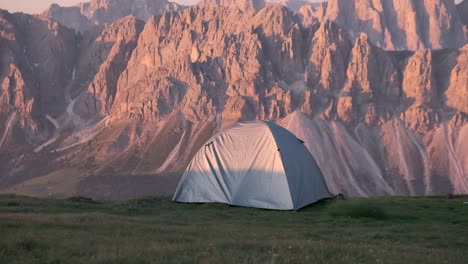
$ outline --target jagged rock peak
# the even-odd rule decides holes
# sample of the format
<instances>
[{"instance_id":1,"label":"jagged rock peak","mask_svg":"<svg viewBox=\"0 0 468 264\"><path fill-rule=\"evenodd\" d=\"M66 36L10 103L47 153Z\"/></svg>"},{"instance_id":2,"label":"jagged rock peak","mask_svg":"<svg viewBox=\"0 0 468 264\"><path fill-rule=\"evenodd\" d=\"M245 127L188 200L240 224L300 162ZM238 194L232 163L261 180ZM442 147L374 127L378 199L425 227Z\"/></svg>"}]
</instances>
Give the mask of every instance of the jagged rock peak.
<instances>
[{"instance_id":1,"label":"jagged rock peak","mask_svg":"<svg viewBox=\"0 0 468 264\"><path fill-rule=\"evenodd\" d=\"M199 4L200 6L215 5L219 5L229 7L239 8L241 11L246 12L256 12L260 10L266 6L266 4L265 0L202 0Z\"/></svg>"},{"instance_id":2,"label":"jagged rock peak","mask_svg":"<svg viewBox=\"0 0 468 264\"><path fill-rule=\"evenodd\" d=\"M301 22L300 18L292 11L286 7L280 4L270 4L256 14L255 19L258 24L263 24L264 28L269 25L278 28L272 30L278 33L280 28L286 32L295 26L300 26Z\"/></svg>"}]
</instances>

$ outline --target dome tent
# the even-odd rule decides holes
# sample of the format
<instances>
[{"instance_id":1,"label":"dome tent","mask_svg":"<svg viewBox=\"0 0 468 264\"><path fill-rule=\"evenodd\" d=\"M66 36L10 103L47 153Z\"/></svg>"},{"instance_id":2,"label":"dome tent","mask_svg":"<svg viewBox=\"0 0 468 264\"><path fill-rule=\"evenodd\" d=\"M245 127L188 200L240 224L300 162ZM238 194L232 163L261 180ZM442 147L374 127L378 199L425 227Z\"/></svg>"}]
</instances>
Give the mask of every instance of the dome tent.
<instances>
[{"instance_id":1,"label":"dome tent","mask_svg":"<svg viewBox=\"0 0 468 264\"><path fill-rule=\"evenodd\" d=\"M177 202L192 203L223 203L240 206L282 210L296 210L330 196L322 174L314 159L301 140L285 129L271 122L260 121L245 123L240 123L215 135L198 152L189 165L178 185L173 200Z\"/></svg>"}]
</instances>

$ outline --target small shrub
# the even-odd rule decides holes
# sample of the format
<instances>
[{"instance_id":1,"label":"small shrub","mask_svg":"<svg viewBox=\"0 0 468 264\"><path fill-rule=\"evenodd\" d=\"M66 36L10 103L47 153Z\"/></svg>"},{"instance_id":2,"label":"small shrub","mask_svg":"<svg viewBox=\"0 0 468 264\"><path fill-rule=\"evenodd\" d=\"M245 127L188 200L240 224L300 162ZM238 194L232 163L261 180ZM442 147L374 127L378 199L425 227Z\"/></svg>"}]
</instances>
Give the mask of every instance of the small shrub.
<instances>
[{"instance_id":1,"label":"small shrub","mask_svg":"<svg viewBox=\"0 0 468 264\"><path fill-rule=\"evenodd\" d=\"M26 239L28 240L24 240L19 243L19 247L24 250L27 251L31 251L38 247L38 242L34 240Z\"/></svg>"},{"instance_id":2,"label":"small shrub","mask_svg":"<svg viewBox=\"0 0 468 264\"><path fill-rule=\"evenodd\" d=\"M100 203L90 198L77 196L78 197L71 197L66 200L74 203L91 204L96 204Z\"/></svg>"},{"instance_id":3,"label":"small shrub","mask_svg":"<svg viewBox=\"0 0 468 264\"><path fill-rule=\"evenodd\" d=\"M450 193L446 195L446 198L450 200L456 199L454 198L456 197L452 194Z\"/></svg>"},{"instance_id":4,"label":"small shrub","mask_svg":"<svg viewBox=\"0 0 468 264\"><path fill-rule=\"evenodd\" d=\"M165 202L164 199L163 199L159 197L145 197L147 198L142 198L130 200L127 202L125 203L129 206L138 207L150 207L161 206L161 204Z\"/></svg>"},{"instance_id":5,"label":"small shrub","mask_svg":"<svg viewBox=\"0 0 468 264\"><path fill-rule=\"evenodd\" d=\"M363 218L368 218L375 219L379 220L386 219L388 216L384 209L380 206L376 204L370 202L364 201L354 200L352 201L345 201L335 202L330 208L330 214L335 217Z\"/></svg>"},{"instance_id":6,"label":"small shrub","mask_svg":"<svg viewBox=\"0 0 468 264\"><path fill-rule=\"evenodd\" d=\"M7 203L7 207L18 207L21 205L17 202L15 201L11 201Z\"/></svg>"},{"instance_id":7,"label":"small shrub","mask_svg":"<svg viewBox=\"0 0 468 264\"><path fill-rule=\"evenodd\" d=\"M334 199L339 200L346 200L346 198L344 194L340 193L334 197L336 198Z\"/></svg>"}]
</instances>

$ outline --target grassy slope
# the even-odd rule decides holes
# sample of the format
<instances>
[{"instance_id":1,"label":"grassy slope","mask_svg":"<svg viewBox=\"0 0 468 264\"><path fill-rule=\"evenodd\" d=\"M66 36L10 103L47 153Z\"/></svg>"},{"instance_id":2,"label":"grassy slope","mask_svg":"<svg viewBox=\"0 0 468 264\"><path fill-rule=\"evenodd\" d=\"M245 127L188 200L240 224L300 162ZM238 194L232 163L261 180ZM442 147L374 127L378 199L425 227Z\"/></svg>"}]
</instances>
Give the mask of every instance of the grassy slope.
<instances>
[{"instance_id":1,"label":"grassy slope","mask_svg":"<svg viewBox=\"0 0 468 264\"><path fill-rule=\"evenodd\" d=\"M123 203L61 200L44 200L12 196L0 196L0 263L221 263L364 263L466 263L466 254L468 247L468 206L466 197L450 200L439 198L386 198L325 202L310 206L299 212L282 212L233 207L225 205L198 205L174 204L167 198L158 198L135 200Z\"/></svg>"},{"instance_id":2,"label":"grassy slope","mask_svg":"<svg viewBox=\"0 0 468 264\"><path fill-rule=\"evenodd\" d=\"M53 194L55 198L56 197L68 197L76 192L77 187L83 177L83 173L79 170L74 168L66 168L57 170L47 175L31 179L4 190L0 190L0 194L3 193L14 193L22 195L30 195L36 197L48 197L49 194Z\"/></svg>"}]
</instances>

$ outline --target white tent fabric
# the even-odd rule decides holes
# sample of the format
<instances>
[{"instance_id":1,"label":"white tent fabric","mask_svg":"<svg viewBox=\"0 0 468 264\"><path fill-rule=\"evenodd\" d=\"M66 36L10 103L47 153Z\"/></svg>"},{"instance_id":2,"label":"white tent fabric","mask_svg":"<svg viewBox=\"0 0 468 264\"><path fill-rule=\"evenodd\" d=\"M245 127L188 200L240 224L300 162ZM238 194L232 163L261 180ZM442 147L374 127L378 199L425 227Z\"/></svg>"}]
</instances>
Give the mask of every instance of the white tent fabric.
<instances>
[{"instance_id":1,"label":"white tent fabric","mask_svg":"<svg viewBox=\"0 0 468 264\"><path fill-rule=\"evenodd\" d=\"M205 146L201 148L189 165L180 182L173 198L174 201L189 203L223 203L240 206L282 210L296 210L330 196L321 171L310 153L299 139L285 129L271 122L257 121L248 123L240 123L231 128L219 133L209 140Z\"/></svg>"}]
</instances>

